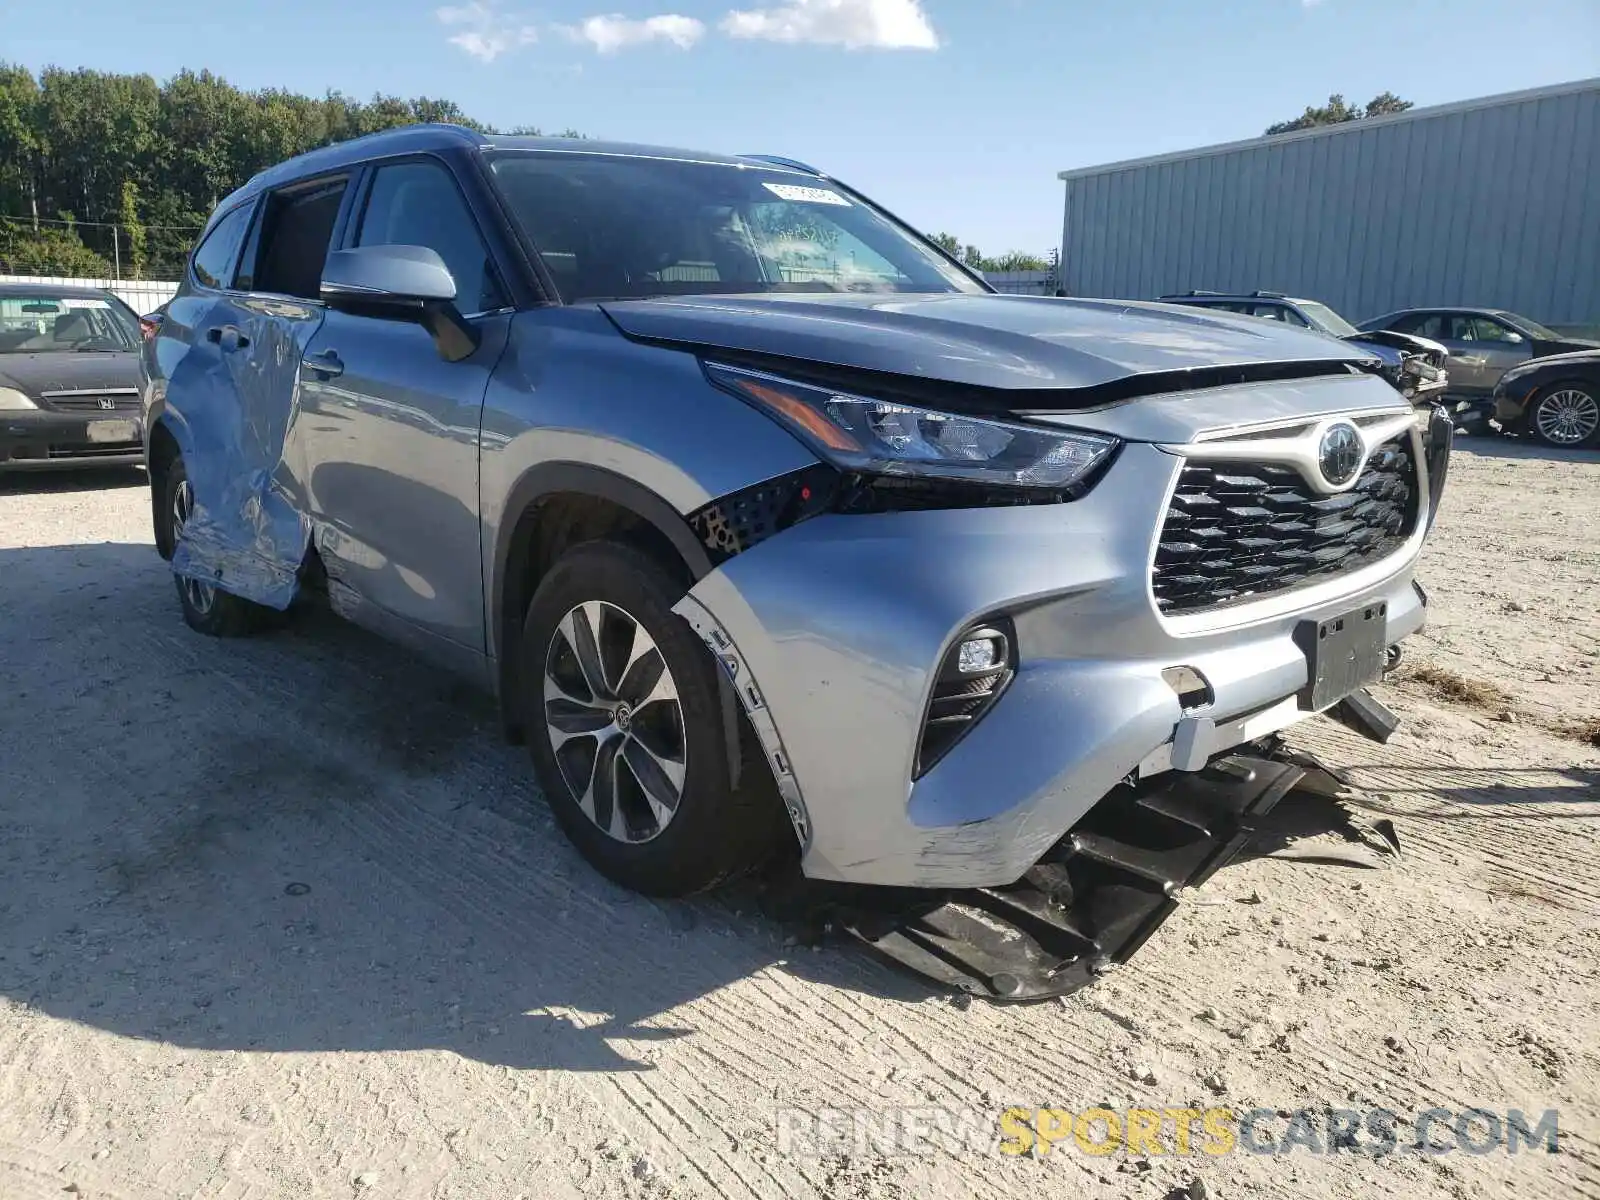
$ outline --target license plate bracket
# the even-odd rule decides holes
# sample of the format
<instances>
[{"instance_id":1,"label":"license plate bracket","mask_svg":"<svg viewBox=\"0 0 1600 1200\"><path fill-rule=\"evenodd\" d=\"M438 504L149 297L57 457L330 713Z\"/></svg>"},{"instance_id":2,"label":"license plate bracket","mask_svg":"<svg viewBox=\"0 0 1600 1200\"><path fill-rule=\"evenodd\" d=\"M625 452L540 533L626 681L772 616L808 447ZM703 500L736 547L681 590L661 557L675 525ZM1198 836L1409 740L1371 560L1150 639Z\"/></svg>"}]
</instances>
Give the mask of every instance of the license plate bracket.
<instances>
[{"instance_id":1,"label":"license plate bracket","mask_svg":"<svg viewBox=\"0 0 1600 1200\"><path fill-rule=\"evenodd\" d=\"M1322 621L1302 621L1295 629L1295 639L1307 658L1308 684L1298 695L1302 707L1312 711L1321 711L1353 692L1381 677L1387 648L1387 602L1374 602Z\"/></svg>"},{"instance_id":2,"label":"license plate bracket","mask_svg":"<svg viewBox=\"0 0 1600 1200\"><path fill-rule=\"evenodd\" d=\"M125 419L97 419L86 423L86 435L89 442L97 445L139 442L141 436L140 426L137 420Z\"/></svg>"}]
</instances>

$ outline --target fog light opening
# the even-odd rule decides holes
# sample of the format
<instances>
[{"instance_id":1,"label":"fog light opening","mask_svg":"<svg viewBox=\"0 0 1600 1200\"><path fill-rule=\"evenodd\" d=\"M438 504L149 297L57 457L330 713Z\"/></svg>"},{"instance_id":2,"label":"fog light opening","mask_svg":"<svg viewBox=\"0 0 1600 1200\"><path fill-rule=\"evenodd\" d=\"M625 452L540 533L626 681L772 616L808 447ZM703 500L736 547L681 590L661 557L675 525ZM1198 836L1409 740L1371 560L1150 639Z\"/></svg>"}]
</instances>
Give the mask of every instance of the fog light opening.
<instances>
[{"instance_id":1,"label":"fog light opening","mask_svg":"<svg viewBox=\"0 0 1600 1200\"><path fill-rule=\"evenodd\" d=\"M1162 674L1164 680L1177 696L1182 711L1186 714L1210 707L1215 699L1211 685L1199 671L1189 666L1173 666L1165 669Z\"/></svg>"},{"instance_id":2,"label":"fog light opening","mask_svg":"<svg viewBox=\"0 0 1600 1200\"><path fill-rule=\"evenodd\" d=\"M988 712L1015 674L1014 635L1009 621L1002 619L965 629L946 653L938 670L920 738L913 779L922 777Z\"/></svg>"}]
</instances>

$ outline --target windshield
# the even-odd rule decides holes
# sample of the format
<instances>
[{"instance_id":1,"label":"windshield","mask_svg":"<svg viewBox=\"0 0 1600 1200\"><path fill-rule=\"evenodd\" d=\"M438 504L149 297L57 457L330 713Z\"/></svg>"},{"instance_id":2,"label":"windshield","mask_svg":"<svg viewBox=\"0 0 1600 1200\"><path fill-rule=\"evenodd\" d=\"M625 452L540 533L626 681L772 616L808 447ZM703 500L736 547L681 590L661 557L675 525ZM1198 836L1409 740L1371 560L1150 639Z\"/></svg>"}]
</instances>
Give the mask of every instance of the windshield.
<instances>
[{"instance_id":1,"label":"windshield","mask_svg":"<svg viewBox=\"0 0 1600 1200\"><path fill-rule=\"evenodd\" d=\"M1561 335L1552 330L1518 314L1506 312L1497 314L1516 326L1520 331L1535 338L1541 339L1560 340Z\"/></svg>"},{"instance_id":2,"label":"windshield","mask_svg":"<svg viewBox=\"0 0 1600 1200\"><path fill-rule=\"evenodd\" d=\"M670 295L769 292L976 293L985 290L976 281L873 207L816 177L784 170L614 155L506 151L491 156L491 169L512 213L537 250L566 301Z\"/></svg>"},{"instance_id":3,"label":"windshield","mask_svg":"<svg viewBox=\"0 0 1600 1200\"><path fill-rule=\"evenodd\" d=\"M112 298L65 296L58 293L41 292L36 294L0 294L0 353L99 352L135 350L139 344L138 321L124 305Z\"/></svg>"},{"instance_id":4,"label":"windshield","mask_svg":"<svg viewBox=\"0 0 1600 1200\"><path fill-rule=\"evenodd\" d=\"M1356 328L1328 306L1316 301L1298 300L1297 304L1310 320L1322 331L1336 337L1346 338L1359 332Z\"/></svg>"}]
</instances>

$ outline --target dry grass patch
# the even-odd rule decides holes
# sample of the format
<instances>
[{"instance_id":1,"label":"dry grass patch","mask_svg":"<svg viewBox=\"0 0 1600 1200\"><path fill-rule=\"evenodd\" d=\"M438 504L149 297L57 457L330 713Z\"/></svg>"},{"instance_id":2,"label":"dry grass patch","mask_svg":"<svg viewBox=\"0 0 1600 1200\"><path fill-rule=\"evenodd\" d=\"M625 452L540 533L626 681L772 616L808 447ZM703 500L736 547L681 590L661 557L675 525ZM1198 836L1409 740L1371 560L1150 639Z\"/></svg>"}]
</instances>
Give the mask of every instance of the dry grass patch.
<instances>
[{"instance_id":1,"label":"dry grass patch","mask_svg":"<svg viewBox=\"0 0 1600 1200\"><path fill-rule=\"evenodd\" d=\"M1561 732L1566 736L1600 748L1600 717L1591 717L1584 719L1579 719L1568 722L1562 727Z\"/></svg>"},{"instance_id":2,"label":"dry grass patch","mask_svg":"<svg viewBox=\"0 0 1600 1200\"><path fill-rule=\"evenodd\" d=\"M1508 709L1512 701L1510 694L1495 684L1469 678L1447 668L1424 662L1411 668L1406 677L1421 683L1445 700L1497 713Z\"/></svg>"}]
</instances>

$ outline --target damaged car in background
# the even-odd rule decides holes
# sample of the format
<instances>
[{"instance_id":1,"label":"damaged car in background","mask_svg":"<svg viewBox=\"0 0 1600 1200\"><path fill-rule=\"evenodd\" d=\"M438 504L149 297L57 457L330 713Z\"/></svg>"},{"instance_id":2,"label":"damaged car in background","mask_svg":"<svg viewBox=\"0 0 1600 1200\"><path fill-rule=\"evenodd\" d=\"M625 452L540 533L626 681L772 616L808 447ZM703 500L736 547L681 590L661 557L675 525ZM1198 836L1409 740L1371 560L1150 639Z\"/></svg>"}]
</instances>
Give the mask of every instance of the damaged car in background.
<instances>
[{"instance_id":1,"label":"damaged car in background","mask_svg":"<svg viewBox=\"0 0 1600 1200\"><path fill-rule=\"evenodd\" d=\"M1358 345L1375 357L1373 369L1408 399L1419 405L1442 401L1448 385L1446 346L1424 337L1388 329L1358 329L1326 304L1312 300L1291 298L1280 292L1256 291L1244 295L1195 290L1161 297L1162 302L1236 313L1310 329Z\"/></svg>"},{"instance_id":2,"label":"damaged car in background","mask_svg":"<svg viewBox=\"0 0 1600 1200\"><path fill-rule=\"evenodd\" d=\"M677 896L789 859L846 930L939 982L1006 999L1061 994L1123 960L1249 836L1252 821L1318 767L1277 740L1294 723L1325 713L1381 739L1393 720L1364 690L1426 613L1411 574L1443 486L1450 432L1387 385L1364 349L1303 330L1151 304L1002 296L852 188L797 162L415 126L316 151L260 174L218 207L143 362L154 529L187 623L206 634L259 630L297 602L317 602L490 688L567 836L596 868L630 889Z\"/></svg>"}]
</instances>

